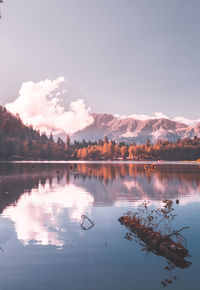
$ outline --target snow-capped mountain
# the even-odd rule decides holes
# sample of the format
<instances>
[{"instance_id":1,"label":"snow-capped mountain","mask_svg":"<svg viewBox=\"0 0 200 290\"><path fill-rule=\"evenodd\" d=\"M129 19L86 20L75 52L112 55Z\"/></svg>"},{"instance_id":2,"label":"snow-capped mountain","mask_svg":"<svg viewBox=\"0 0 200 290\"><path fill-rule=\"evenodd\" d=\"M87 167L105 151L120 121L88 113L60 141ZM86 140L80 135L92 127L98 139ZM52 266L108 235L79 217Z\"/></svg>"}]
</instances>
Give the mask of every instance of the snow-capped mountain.
<instances>
[{"instance_id":1,"label":"snow-capped mountain","mask_svg":"<svg viewBox=\"0 0 200 290\"><path fill-rule=\"evenodd\" d=\"M106 135L110 139L118 141L124 141L129 143L133 142L141 144L146 142L148 138L153 143L159 139L168 140L173 142L178 140L179 138L183 138L187 137L192 138L196 136L200 137L200 123L194 127L188 126L188 125L167 119L162 118L158 119L141 120L130 118L124 119L120 119L110 114L92 114L93 119L93 123L84 129L77 132L71 136L72 140L77 140L82 141L84 138L87 142L88 140L94 141L99 139L103 139Z\"/></svg>"}]
</instances>

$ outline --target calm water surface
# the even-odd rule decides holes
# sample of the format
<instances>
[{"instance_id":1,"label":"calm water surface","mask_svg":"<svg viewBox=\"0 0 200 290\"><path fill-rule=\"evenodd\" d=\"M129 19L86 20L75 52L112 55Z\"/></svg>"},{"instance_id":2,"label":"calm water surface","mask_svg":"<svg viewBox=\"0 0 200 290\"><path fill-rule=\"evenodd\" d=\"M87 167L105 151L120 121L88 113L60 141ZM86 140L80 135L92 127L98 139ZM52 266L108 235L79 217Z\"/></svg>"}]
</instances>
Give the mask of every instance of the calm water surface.
<instances>
[{"instance_id":1,"label":"calm water surface","mask_svg":"<svg viewBox=\"0 0 200 290\"><path fill-rule=\"evenodd\" d=\"M0 208L1 212L0 221L0 289L5 290L42 289L97 290L162 289L162 281L166 279L173 282L164 288L199 290L200 260L200 166L193 164L171 164L159 163L154 170L148 165L144 169L144 164L72 163L0 163ZM130 241L124 237L128 230L118 222L118 218L128 211L137 211L143 200L150 201L150 207L159 208L165 198L174 201L174 211L176 215L172 225L173 229L178 229L185 226L191 227L183 232L190 255L187 260L193 263L186 269L175 267L169 271L166 267L169 262L166 258L142 250L142 246L134 240ZM86 216L95 224L90 230L83 230L93 225L86 219L80 224L82 215ZM175 202L178 198L179 204Z\"/></svg>"}]
</instances>

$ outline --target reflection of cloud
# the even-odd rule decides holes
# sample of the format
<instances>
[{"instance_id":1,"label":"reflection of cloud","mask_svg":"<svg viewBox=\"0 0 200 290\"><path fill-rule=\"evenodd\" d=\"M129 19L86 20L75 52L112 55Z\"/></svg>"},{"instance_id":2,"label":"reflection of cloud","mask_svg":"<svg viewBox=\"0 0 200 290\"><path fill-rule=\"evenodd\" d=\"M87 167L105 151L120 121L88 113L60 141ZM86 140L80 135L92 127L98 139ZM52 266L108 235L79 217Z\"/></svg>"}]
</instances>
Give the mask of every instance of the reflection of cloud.
<instances>
[{"instance_id":1,"label":"reflection of cloud","mask_svg":"<svg viewBox=\"0 0 200 290\"><path fill-rule=\"evenodd\" d=\"M177 179L170 179L172 180L162 179L158 177L160 176L152 175L151 180L147 181L147 179L143 179L127 180L123 181L123 185L127 188L130 193L134 194L134 198L136 196L140 199L144 199L148 200L155 199L159 200L162 199L170 199L182 197L184 198L188 197L189 199L193 197L198 191L199 193L199 188L197 185L195 190L191 182L182 182Z\"/></svg>"},{"instance_id":2,"label":"reflection of cloud","mask_svg":"<svg viewBox=\"0 0 200 290\"><path fill-rule=\"evenodd\" d=\"M158 207L156 208L161 207L163 206L163 205L162 201L156 200L147 200L149 199L141 200L136 200L132 201L122 200L118 199L120 200L115 201L114 205L117 207L136 207L141 206L143 202L149 202L149 205L151 206Z\"/></svg>"},{"instance_id":3,"label":"reflection of cloud","mask_svg":"<svg viewBox=\"0 0 200 290\"><path fill-rule=\"evenodd\" d=\"M56 187L51 188L47 183L44 187L40 185L38 189L33 189L30 194L23 194L15 206L10 206L3 211L3 216L10 219L15 222L15 227L18 239L23 241L26 246L30 241L34 241L36 244L45 245L63 246L64 243L60 236L60 235L64 230L60 223L64 208L69 208L69 217L74 220L79 221L82 214L89 210L90 207L93 202L93 197L83 189L72 184L66 186L56 185Z\"/></svg>"}]
</instances>

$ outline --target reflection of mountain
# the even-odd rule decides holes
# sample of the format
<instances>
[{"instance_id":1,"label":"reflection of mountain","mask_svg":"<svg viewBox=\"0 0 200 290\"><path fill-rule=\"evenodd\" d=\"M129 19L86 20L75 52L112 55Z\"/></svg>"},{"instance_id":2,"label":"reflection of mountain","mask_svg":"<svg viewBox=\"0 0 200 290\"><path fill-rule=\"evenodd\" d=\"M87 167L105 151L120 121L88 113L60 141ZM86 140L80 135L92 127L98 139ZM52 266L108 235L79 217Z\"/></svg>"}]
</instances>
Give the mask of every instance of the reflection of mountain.
<instances>
[{"instance_id":1,"label":"reflection of mountain","mask_svg":"<svg viewBox=\"0 0 200 290\"><path fill-rule=\"evenodd\" d=\"M0 165L0 206L2 215L14 221L18 238L26 244L33 240L36 244L63 246L62 232L67 229L61 222L65 208L69 221L79 221L82 214L87 214L90 210L91 206L111 205L116 206L125 206L136 205L143 200L150 200L157 204L164 199L169 199L178 198L181 205L191 202L200 200L197 194L200 192L200 170L198 166L177 166L161 165L154 170L149 167L147 169L140 165L132 164L79 164L33 164L18 164Z\"/></svg>"},{"instance_id":2,"label":"reflection of mountain","mask_svg":"<svg viewBox=\"0 0 200 290\"><path fill-rule=\"evenodd\" d=\"M200 192L200 168L196 166L173 166L163 165L158 167L153 172L149 167L146 171L143 166L132 164L113 165L107 164L102 165L82 164L78 164L77 168L80 174L76 176L76 182L79 186L87 188L88 191L94 194L94 200L95 204L112 204L115 202L123 201L128 202L142 200L160 200L164 199L190 196ZM98 180L98 187L96 185Z\"/></svg>"},{"instance_id":3,"label":"reflection of mountain","mask_svg":"<svg viewBox=\"0 0 200 290\"><path fill-rule=\"evenodd\" d=\"M186 196L200 192L200 169L198 166L162 165L157 166L155 170L151 170L150 166L145 170L143 165L131 164L99 164L91 163L85 164L81 163L75 164L34 164L34 168L31 164L0 164L0 207L1 211L10 204L16 204L19 197L25 192L30 192L34 189L38 188L39 184L44 185L47 183L51 186L57 182L58 184L70 184L72 183L81 188L85 188L85 190L93 195L95 204L113 204L116 200L123 199L127 201L146 199L155 199L160 200L164 198L171 198L179 196Z\"/></svg>"}]
</instances>

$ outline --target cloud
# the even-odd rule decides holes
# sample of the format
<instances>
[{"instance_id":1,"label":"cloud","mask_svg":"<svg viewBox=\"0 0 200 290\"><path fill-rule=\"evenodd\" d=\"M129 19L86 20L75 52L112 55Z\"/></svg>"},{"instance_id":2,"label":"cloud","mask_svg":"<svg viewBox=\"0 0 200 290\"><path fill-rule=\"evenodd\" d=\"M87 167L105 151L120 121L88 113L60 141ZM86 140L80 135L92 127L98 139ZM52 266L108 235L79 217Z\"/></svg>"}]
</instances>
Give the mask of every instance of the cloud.
<instances>
[{"instance_id":1,"label":"cloud","mask_svg":"<svg viewBox=\"0 0 200 290\"><path fill-rule=\"evenodd\" d=\"M116 118L123 119L131 118L141 120L156 119L163 118L167 118L168 120L168 117L162 113L160 112L156 112L152 115L154 116L151 116L143 114L138 114L122 115L116 114L114 115Z\"/></svg>"},{"instance_id":2,"label":"cloud","mask_svg":"<svg viewBox=\"0 0 200 290\"><path fill-rule=\"evenodd\" d=\"M193 120L187 119L183 117L179 116L180 117L175 117L173 120L178 122L186 124L190 126L193 126L198 124L199 122L200 124L200 119L196 119L195 121L195 119Z\"/></svg>"},{"instance_id":3,"label":"cloud","mask_svg":"<svg viewBox=\"0 0 200 290\"><path fill-rule=\"evenodd\" d=\"M43 81L37 82L35 83L31 81L23 83L19 92L19 96L14 102L6 104L6 108L11 112L15 114L19 114L21 118L24 123L29 125L33 125L34 129L39 129L48 133L52 132L55 134L60 134L64 133L68 134L72 134L79 130L82 130L93 122L93 118L90 115L90 107L86 107L83 100L79 99L71 103L67 112L61 104L62 100L63 100L61 96L67 92L66 90L59 90L61 83L65 82L65 78L61 76L55 80L51 80L47 79Z\"/></svg>"},{"instance_id":4,"label":"cloud","mask_svg":"<svg viewBox=\"0 0 200 290\"><path fill-rule=\"evenodd\" d=\"M154 115L136 114L125 115L115 114L114 116L119 119L121 120L129 118L131 118L144 121L146 120L153 119L158 119L162 118L167 119L178 122L185 124L189 126L194 126L200 123L200 119L188 119L180 116L173 118L171 118L161 112L156 112L152 114Z\"/></svg>"}]
</instances>

